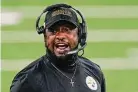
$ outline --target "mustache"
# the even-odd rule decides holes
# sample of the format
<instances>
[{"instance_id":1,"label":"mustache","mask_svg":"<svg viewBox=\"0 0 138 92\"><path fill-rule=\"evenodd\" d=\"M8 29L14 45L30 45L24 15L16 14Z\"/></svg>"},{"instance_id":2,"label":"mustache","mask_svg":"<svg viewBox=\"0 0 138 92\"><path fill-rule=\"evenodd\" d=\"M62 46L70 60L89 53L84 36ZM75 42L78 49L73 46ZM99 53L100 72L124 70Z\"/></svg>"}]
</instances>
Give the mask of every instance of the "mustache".
<instances>
[{"instance_id":1,"label":"mustache","mask_svg":"<svg viewBox=\"0 0 138 92\"><path fill-rule=\"evenodd\" d=\"M47 45L52 51L54 47L56 44L62 43L67 45L71 48L74 48L75 47L75 43L73 39L69 38L65 38L64 40L60 41L61 40L51 39L48 43Z\"/></svg>"},{"instance_id":2,"label":"mustache","mask_svg":"<svg viewBox=\"0 0 138 92\"><path fill-rule=\"evenodd\" d=\"M65 38L61 40L57 40L56 37L53 41L53 44L56 44L61 43L69 45L69 47L73 48L75 46L75 42L73 38L72 40L72 38L68 36L66 37Z\"/></svg>"},{"instance_id":3,"label":"mustache","mask_svg":"<svg viewBox=\"0 0 138 92\"><path fill-rule=\"evenodd\" d=\"M69 47L72 49L74 49L77 46L78 43L78 40L73 37L72 35L68 35L63 33L59 35L56 35L52 37L51 39L49 39L47 38L47 47L48 47L48 49L50 49L51 51L54 51L54 47L57 43L65 43L65 44L68 44ZM63 38L62 39L56 39L56 36L63 36ZM77 40L77 41L76 41Z\"/></svg>"}]
</instances>

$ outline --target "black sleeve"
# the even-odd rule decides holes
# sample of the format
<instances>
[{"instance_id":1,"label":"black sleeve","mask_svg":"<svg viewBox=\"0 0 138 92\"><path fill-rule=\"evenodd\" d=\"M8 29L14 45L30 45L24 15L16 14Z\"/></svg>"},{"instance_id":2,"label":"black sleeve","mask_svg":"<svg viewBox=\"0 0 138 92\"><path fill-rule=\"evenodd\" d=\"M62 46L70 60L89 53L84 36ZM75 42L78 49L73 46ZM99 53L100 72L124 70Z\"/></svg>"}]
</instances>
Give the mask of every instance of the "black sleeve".
<instances>
[{"instance_id":1,"label":"black sleeve","mask_svg":"<svg viewBox=\"0 0 138 92\"><path fill-rule=\"evenodd\" d=\"M12 83L10 88L10 92L35 92L31 86L30 86L28 81L27 74L22 74L24 75L19 75L15 77Z\"/></svg>"},{"instance_id":2,"label":"black sleeve","mask_svg":"<svg viewBox=\"0 0 138 92\"><path fill-rule=\"evenodd\" d=\"M104 76L104 74L100 66L96 64L96 66L99 66L95 68L99 71L97 73L100 79L100 84L101 84L101 92L106 92L106 81ZM99 73L98 73L99 72Z\"/></svg>"},{"instance_id":3,"label":"black sleeve","mask_svg":"<svg viewBox=\"0 0 138 92\"><path fill-rule=\"evenodd\" d=\"M104 75L102 73L102 77L101 88L101 92L106 92L106 83Z\"/></svg>"}]
</instances>

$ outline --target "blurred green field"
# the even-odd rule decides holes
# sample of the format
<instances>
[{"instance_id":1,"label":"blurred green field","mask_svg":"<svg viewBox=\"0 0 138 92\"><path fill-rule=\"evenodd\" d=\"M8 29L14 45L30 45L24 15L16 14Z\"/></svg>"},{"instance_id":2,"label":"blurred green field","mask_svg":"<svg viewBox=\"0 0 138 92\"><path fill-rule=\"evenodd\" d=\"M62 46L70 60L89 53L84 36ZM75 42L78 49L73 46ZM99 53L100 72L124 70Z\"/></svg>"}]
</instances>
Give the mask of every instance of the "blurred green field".
<instances>
[{"instance_id":1,"label":"blurred green field","mask_svg":"<svg viewBox=\"0 0 138 92\"><path fill-rule=\"evenodd\" d=\"M138 42L123 42L125 43L119 42L106 42L100 43L102 42L98 43L94 42L92 43L88 43L88 45L86 46L84 55L90 58L99 58L97 57L106 58L123 57L127 57L126 50L130 48L134 48L138 47ZM44 55L45 53L44 43L2 43L2 59L19 59L30 58L34 58ZM36 52L38 53L33 53Z\"/></svg>"},{"instance_id":2,"label":"blurred green field","mask_svg":"<svg viewBox=\"0 0 138 92\"><path fill-rule=\"evenodd\" d=\"M60 3L67 3L73 5L138 5L138 1L136 0L92 0L80 1L82 2L75 0L77 1L71 0L46 0L48 1L44 0L46 1L42 0L25 0L21 1L17 0L9 0L11 1L7 0L3 0L2 3L3 7L7 6L11 6L15 7L20 6L31 6L29 5L34 6L43 6L51 4Z\"/></svg>"},{"instance_id":3,"label":"blurred green field","mask_svg":"<svg viewBox=\"0 0 138 92\"><path fill-rule=\"evenodd\" d=\"M86 19L88 26L89 29L125 29L123 28L128 29L136 29L138 28L137 23L138 25L138 18L134 18L130 19L124 18L123 19L117 18L115 19L111 18L105 19L107 18L88 18L90 19ZM24 18L26 19L22 19L20 23L16 25L3 26L1 27L2 31L14 31L27 30L31 30L29 31L35 30L35 26L36 18Z\"/></svg>"},{"instance_id":4,"label":"blurred green field","mask_svg":"<svg viewBox=\"0 0 138 92\"><path fill-rule=\"evenodd\" d=\"M105 5L112 6L120 5L127 6L134 6L132 5L138 6L138 0L84 0L80 1L70 0L2 0L2 10L7 9L11 11L20 11L22 5L23 8L27 6L28 8L34 6L34 7L38 7L40 8L35 10L27 9L23 9L21 12L26 15L24 16L18 24L10 25L2 25L1 28L2 31L9 31L14 32L23 31L27 30L36 32L35 31L35 26L36 16L38 16L41 12L45 6L50 5L54 3L58 3L62 2L63 3L67 3L73 5L82 6L86 5L93 6L107 6ZM128 41L124 42L89 42L86 48L85 47L85 52L84 56L91 58L128 58L128 53L127 51L132 48L138 48L138 42L136 41ZM138 82L138 69L137 69L128 70L130 69L118 70L103 69L105 76L107 84L107 92L138 92L138 86L137 88ZM21 43L22 42L14 43L8 43L2 42L1 47L1 59L4 60L17 60L30 59L34 59L34 60L41 56L45 54L45 52L44 43L39 42L35 42ZM138 17L134 18L86 18L87 23L88 27L88 34L90 30L91 32L95 29L105 29L103 30L110 29L120 29L118 30L125 29L130 30L134 29L138 32L138 25L137 27L138 21ZM1 71L2 77L2 91L0 92L9 92L9 87L11 84L12 80L15 75L19 70L14 71L16 70L7 71L3 69L2 70L4 71ZM115 63L114 61L113 64Z\"/></svg>"}]
</instances>

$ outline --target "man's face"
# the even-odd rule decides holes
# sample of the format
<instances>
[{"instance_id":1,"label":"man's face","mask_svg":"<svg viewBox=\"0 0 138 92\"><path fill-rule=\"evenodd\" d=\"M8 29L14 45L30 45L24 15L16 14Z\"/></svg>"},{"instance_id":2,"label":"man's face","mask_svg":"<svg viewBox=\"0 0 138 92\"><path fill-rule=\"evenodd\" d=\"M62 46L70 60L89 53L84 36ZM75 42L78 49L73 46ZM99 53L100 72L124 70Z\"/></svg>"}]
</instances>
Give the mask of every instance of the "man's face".
<instances>
[{"instance_id":1,"label":"man's face","mask_svg":"<svg viewBox=\"0 0 138 92\"><path fill-rule=\"evenodd\" d=\"M65 56L66 53L74 49L78 44L78 28L76 28L73 24L65 23L64 24L60 24L59 26L59 24L55 24L55 25L48 29L46 29L46 31L44 35L45 43L45 44L50 51L54 53L57 57L64 56Z\"/></svg>"}]
</instances>

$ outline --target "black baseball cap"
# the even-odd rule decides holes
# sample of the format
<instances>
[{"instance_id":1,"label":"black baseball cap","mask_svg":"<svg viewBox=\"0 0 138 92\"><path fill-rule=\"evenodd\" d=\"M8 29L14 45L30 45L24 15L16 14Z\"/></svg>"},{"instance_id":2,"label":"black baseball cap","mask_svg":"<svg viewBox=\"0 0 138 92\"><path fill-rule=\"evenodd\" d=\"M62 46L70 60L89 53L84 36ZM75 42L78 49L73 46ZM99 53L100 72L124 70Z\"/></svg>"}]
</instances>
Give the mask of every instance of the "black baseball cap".
<instances>
[{"instance_id":1,"label":"black baseball cap","mask_svg":"<svg viewBox=\"0 0 138 92\"><path fill-rule=\"evenodd\" d=\"M56 24L57 23L61 22L59 21L63 21L65 22L63 23L68 22L76 26L77 28L79 25L79 21L77 17L77 15L72 9L68 8L61 7L56 9L55 9L51 11L48 11L45 18L45 24L46 28L48 28Z\"/></svg>"}]
</instances>

